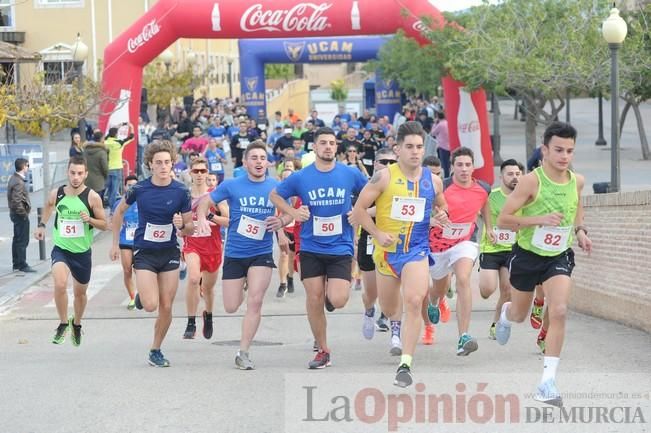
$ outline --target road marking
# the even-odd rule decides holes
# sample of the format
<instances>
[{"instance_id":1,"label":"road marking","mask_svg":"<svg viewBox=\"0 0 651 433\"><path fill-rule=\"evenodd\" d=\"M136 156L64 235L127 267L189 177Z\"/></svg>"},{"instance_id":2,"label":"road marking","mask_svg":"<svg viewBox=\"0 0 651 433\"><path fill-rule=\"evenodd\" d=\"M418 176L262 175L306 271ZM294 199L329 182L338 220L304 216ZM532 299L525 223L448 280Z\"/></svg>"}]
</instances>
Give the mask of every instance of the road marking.
<instances>
[{"instance_id":1,"label":"road marking","mask_svg":"<svg viewBox=\"0 0 651 433\"><path fill-rule=\"evenodd\" d=\"M104 265L99 265L93 268L90 282L87 291L87 301L89 301L103 289L106 287L107 283L113 279L116 275L120 273L122 269L121 264L106 264ZM69 299L73 299L74 293L72 287L69 287L67 291ZM55 303L53 298L49 303L44 306L47 308L55 308Z\"/></svg>"}]
</instances>

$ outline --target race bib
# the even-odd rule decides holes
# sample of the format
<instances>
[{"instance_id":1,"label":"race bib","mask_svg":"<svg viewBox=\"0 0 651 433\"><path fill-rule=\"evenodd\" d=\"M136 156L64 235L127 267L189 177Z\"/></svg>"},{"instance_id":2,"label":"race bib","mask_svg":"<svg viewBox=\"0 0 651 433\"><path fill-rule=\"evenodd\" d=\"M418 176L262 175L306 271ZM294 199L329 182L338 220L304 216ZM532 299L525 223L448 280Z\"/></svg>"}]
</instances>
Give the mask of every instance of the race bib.
<instances>
[{"instance_id":1,"label":"race bib","mask_svg":"<svg viewBox=\"0 0 651 433\"><path fill-rule=\"evenodd\" d=\"M266 225L264 221L262 221L242 215L239 221L237 229L237 233L241 235L250 239L257 240L261 240L264 238L266 230Z\"/></svg>"},{"instance_id":2,"label":"race bib","mask_svg":"<svg viewBox=\"0 0 651 433\"><path fill-rule=\"evenodd\" d=\"M249 144L249 140L247 139L239 139L238 144L238 148L242 149L246 149L247 148Z\"/></svg>"},{"instance_id":3,"label":"race bib","mask_svg":"<svg viewBox=\"0 0 651 433\"><path fill-rule=\"evenodd\" d=\"M472 225L471 223L450 223L449 225L443 228L443 237L447 239L461 239L467 237L470 233Z\"/></svg>"},{"instance_id":4,"label":"race bib","mask_svg":"<svg viewBox=\"0 0 651 433\"><path fill-rule=\"evenodd\" d=\"M265 131L267 127L266 124L258 124L257 126L261 131Z\"/></svg>"},{"instance_id":5,"label":"race bib","mask_svg":"<svg viewBox=\"0 0 651 433\"><path fill-rule=\"evenodd\" d=\"M125 230L125 239L128 241L133 241L135 237L136 226L127 226Z\"/></svg>"},{"instance_id":6,"label":"race bib","mask_svg":"<svg viewBox=\"0 0 651 433\"><path fill-rule=\"evenodd\" d=\"M563 252L568 248L568 244L570 233L572 226L563 227L539 226L534 231L532 241L532 245L542 250L550 252Z\"/></svg>"},{"instance_id":7,"label":"race bib","mask_svg":"<svg viewBox=\"0 0 651 433\"><path fill-rule=\"evenodd\" d=\"M424 215L426 199L424 198L412 198L395 196L393 199L391 211L391 218L400 221L420 222L424 219Z\"/></svg>"},{"instance_id":8,"label":"race bib","mask_svg":"<svg viewBox=\"0 0 651 433\"><path fill-rule=\"evenodd\" d=\"M160 225L152 224L147 222L145 230L144 240L151 242L159 242L157 243L167 242L171 240L172 230L172 224Z\"/></svg>"},{"instance_id":9,"label":"race bib","mask_svg":"<svg viewBox=\"0 0 651 433\"><path fill-rule=\"evenodd\" d=\"M371 166L373 165L373 161L372 159L364 158L363 160L362 158L363 165L367 166Z\"/></svg>"},{"instance_id":10,"label":"race bib","mask_svg":"<svg viewBox=\"0 0 651 433\"><path fill-rule=\"evenodd\" d=\"M62 238L78 238L84 236L84 230L83 221L79 220L59 220L59 233Z\"/></svg>"},{"instance_id":11,"label":"race bib","mask_svg":"<svg viewBox=\"0 0 651 433\"><path fill-rule=\"evenodd\" d=\"M217 171L221 171L223 170L223 166L221 162L214 162L210 164L210 171L216 172Z\"/></svg>"},{"instance_id":12,"label":"race bib","mask_svg":"<svg viewBox=\"0 0 651 433\"><path fill-rule=\"evenodd\" d=\"M312 142L308 142L307 145L307 149L311 151L312 149L313 151L313 147L314 143Z\"/></svg>"},{"instance_id":13,"label":"race bib","mask_svg":"<svg viewBox=\"0 0 651 433\"><path fill-rule=\"evenodd\" d=\"M496 238L497 244L508 245L513 245L516 241L516 232L506 229L501 229L495 226L493 230Z\"/></svg>"},{"instance_id":14,"label":"race bib","mask_svg":"<svg viewBox=\"0 0 651 433\"><path fill-rule=\"evenodd\" d=\"M342 234L342 219L341 215L337 215L330 217L323 217L313 216L313 236L331 236L338 235Z\"/></svg>"},{"instance_id":15,"label":"race bib","mask_svg":"<svg viewBox=\"0 0 651 433\"><path fill-rule=\"evenodd\" d=\"M367 238L366 255L372 255L374 251L374 247L373 240L372 236L368 235Z\"/></svg>"}]
</instances>

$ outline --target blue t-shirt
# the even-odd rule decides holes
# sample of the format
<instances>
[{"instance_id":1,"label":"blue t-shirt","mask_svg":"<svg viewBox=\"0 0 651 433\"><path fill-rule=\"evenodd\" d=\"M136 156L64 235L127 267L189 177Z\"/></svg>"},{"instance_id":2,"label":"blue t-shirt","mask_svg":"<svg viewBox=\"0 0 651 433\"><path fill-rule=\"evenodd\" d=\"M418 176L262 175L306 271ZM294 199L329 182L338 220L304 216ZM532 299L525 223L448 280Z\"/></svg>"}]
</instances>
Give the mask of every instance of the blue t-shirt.
<instances>
[{"instance_id":1,"label":"blue t-shirt","mask_svg":"<svg viewBox=\"0 0 651 433\"><path fill-rule=\"evenodd\" d=\"M128 207L123 216L123 222L120 233L119 245L129 246L133 247L135 231L137 229L139 221L138 218L138 207L136 202ZM122 200L122 198L116 201L112 210L113 213Z\"/></svg>"},{"instance_id":2,"label":"blue t-shirt","mask_svg":"<svg viewBox=\"0 0 651 433\"><path fill-rule=\"evenodd\" d=\"M342 122L350 122L351 118L351 115L348 113L342 113L344 114L339 114L341 123Z\"/></svg>"},{"instance_id":3,"label":"blue t-shirt","mask_svg":"<svg viewBox=\"0 0 651 433\"><path fill-rule=\"evenodd\" d=\"M212 137L216 138L220 138L224 136L225 134L226 129L222 126L218 126L211 125L207 130L207 134Z\"/></svg>"},{"instance_id":4,"label":"blue t-shirt","mask_svg":"<svg viewBox=\"0 0 651 433\"><path fill-rule=\"evenodd\" d=\"M186 213L191 211L191 194L187 187L174 179L168 186L156 186L151 181L150 177L134 185L126 194L126 203L130 205L137 202L138 208L138 226L135 233L134 242L134 249L163 248L178 247L176 235L176 228L172 222L175 213ZM155 241L145 239L146 237L150 239L159 239Z\"/></svg>"},{"instance_id":5,"label":"blue t-shirt","mask_svg":"<svg viewBox=\"0 0 651 433\"><path fill-rule=\"evenodd\" d=\"M209 173L214 174L224 174L224 169L223 164L221 160L226 158L225 152L221 148L216 148L214 152L209 149L205 150L205 156L208 162Z\"/></svg>"},{"instance_id":6,"label":"blue t-shirt","mask_svg":"<svg viewBox=\"0 0 651 433\"><path fill-rule=\"evenodd\" d=\"M239 126L235 126L235 125L228 128L228 134L231 138L239 134L240 131Z\"/></svg>"},{"instance_id":7,"label":"blue t-shirt","mask_svg":"<svg viewBox=\"0 0 651 433\"><path fill-rule=\"evenodd\" d=\"M349 167L337 162L335 168L328 172L322 172L317 169L315 164L311 164L299 171L292 174L277 187L277 194L286 199L295 196L300 197L303 205L308 205L311 217L305 222L301 224L301 250L313 253L335 255L353 255L353 228L348 222L347 214L352 208L352 196L358 194L367 182L366 178L358 169ZM341 234L327 235L328 231L336 230L341 225ZM327 217L339 217L333 219Z\"/></svg>"},{"instance_id":8,"label":"blue t-shirt","mask_svg":"<svg viewBox=\"0 0 651 433\"><path fill-rule=\"evenodd\" d=\"M275 208L269 199L270 192L279 184L275 179L268 177L262 182L252 182L246 174L240 177L226 180L210 193L211 199L216 203L226 200L229 206L229 224L224 256L232 258L244 258L266 254L271 254L273 250L273 233L265 230L263 226L258 226L255 221L246 222L247 217L259 221L264 221L267 217L275 215Z\"/></svg>"}]
</instances>

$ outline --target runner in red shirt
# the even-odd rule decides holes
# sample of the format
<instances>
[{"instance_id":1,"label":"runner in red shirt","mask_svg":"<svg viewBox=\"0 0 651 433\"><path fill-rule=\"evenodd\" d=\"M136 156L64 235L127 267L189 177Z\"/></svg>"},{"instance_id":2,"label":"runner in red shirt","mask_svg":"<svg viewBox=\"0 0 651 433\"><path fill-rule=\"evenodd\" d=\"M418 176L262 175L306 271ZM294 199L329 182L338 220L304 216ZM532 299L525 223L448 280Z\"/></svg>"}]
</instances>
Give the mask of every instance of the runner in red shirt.
<instances>
[{"instance_id":1,"label":"runner in red shirt","mask_svg":"<svg viewBox=\"0 0 651 433\"><path fill-rule=\"evenodd\" d=\"M492 187L481 181L475 180L472 176L474 168L474 156L471 149L462 147L453 151L451 159L453 175L444 181L444 195L448 205L449 218L450 224L444 227L433 227L430 231L430 248L435 264L430 267L430 274L434 282L434 287L430 291L430 302L428 306L428 315L431 322L437 324L441 315L439 299L445 296L448 289L448 274L453 271L456 277L457 303L457 314L459 338L456 355L465 356L477 350L477 341L468 334L472 304L470 281L472 270L479 251L477 240L477 217L480 211L485 224L491 225L488 197ZM494 236L491 231L488 236Z\"/></svg>"},{"instance_id":2,"label":"runner in red shirt","mask_svg":"<svg viewBox=\"0 0 651 433\"><path fill-rule=\"evenodd\" d=\"M201 291L205 305L205 309L202 314L203 322L202 332L205 339L210 339L213 333L212 318L212 312L214 301L214 287L218 277L218 269L222 262L222 245L219 219L224 220L225 225L228 225L228 206L223 202L218 205L219 211L213 208L207 218L210 223L210 232L206 233L201 232L196 224L195 231L183 238L183 254L188 270L188 277L186 291L186 304L188 316L188 322L183 337L185 339L193 339L196 332L196 315ZM191 194L192 198L192 214L193 222L197 222L197 207L199 202L208 192L206 181L208 174L208 163L202 156L191 162L190 173L192 180Z\"/></svg>"}]
</instances>

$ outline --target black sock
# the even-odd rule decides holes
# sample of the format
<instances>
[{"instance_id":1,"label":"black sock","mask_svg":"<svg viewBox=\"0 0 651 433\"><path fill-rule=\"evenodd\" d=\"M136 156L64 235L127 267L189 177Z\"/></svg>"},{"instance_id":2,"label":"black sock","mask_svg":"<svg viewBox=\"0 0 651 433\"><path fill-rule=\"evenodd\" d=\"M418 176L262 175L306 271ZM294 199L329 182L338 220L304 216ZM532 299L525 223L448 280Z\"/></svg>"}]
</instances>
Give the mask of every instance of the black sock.
<instances>
[{"instance_id":1,"label":"black sock","mask_svg":"<svg viewBox=\"0 0 651 433\"><path fill-rule=\"evenodd\" d=\"M195 325L196 317L197 316L188 316L188 325Z\"/></svg>"}]
</instances>

